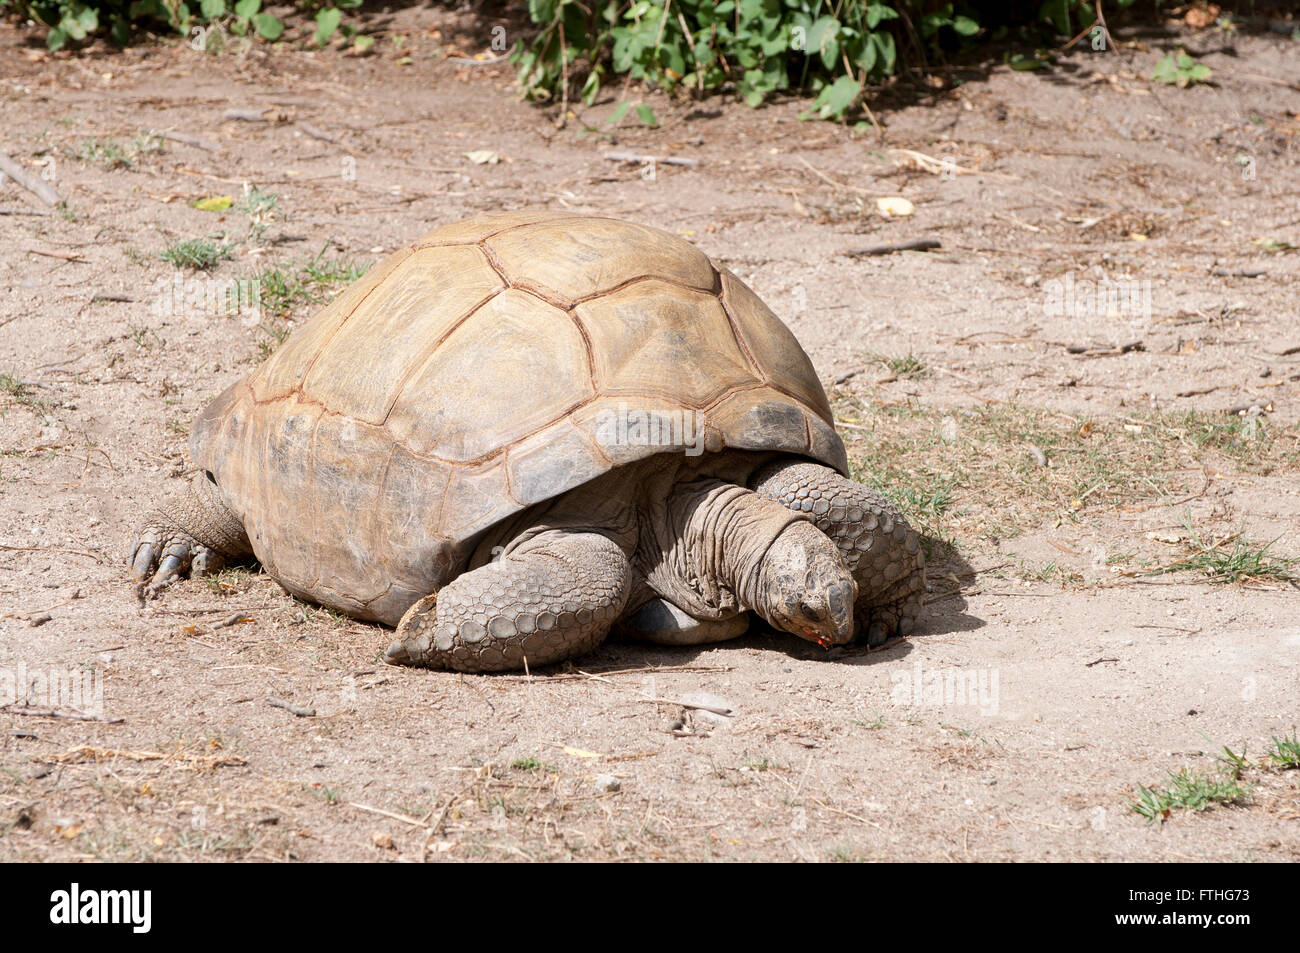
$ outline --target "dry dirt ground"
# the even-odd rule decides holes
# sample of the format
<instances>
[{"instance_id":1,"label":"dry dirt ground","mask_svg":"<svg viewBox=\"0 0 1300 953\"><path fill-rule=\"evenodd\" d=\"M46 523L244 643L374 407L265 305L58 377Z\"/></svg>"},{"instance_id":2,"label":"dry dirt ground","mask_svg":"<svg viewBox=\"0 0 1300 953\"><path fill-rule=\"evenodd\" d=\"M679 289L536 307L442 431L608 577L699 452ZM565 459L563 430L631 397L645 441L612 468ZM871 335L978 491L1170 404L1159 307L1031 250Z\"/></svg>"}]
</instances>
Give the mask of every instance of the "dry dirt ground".
<instances>
[{"instance_id":1,"label":"dry dirt ground","mask_svg":"<svg viewBox=\"0 0 1300 953\"><path fill-rule=\"evenodd\" d=\"M19 703L0 709L0 859L474 860L479 859L1300 860L1300 774L1259 762L1300 721L1300 594L1285 577L1300 548L1299 418L1300 44L1278 33L1151 36L1109 52L1073 51L1051 72L941 71L935 87L900 87L873 100L883 132L798 121L799 101L753 111L720 97L692 104L647 94L662 127L606 126L613 99L556 124L557 112L516 102L503 65L456 62L487 48L487 25L413 9L387 19L373 56L231 45L213 54L171 42L48 58L34 35L0 26L0 148L59 189L68 212L0 217L0 687ZM770 630L701 651L614 644L570 666L521 677L474 677L384 666L389 633L294 601L253 567L180 584L146 607L137 606L123 566L132 528L152 499L184 485L187 422L354 273L433 226L483 211L530 205L589 211L652 223L685 236L743 276L791 324L829 386L858 473L881 480L931 536L930 606L920 634L880 651L829 656ZM157 304L174 271L158 256L179 241L206 237L229 253L210 272L182 271L182 281L261 277L260 319ZM1140 784L1163 790L1172 771L1227 783L1222 747L1247 753L1236 802L1149 823L1129 808ZM1175 39L1204 56L1214 83L1181 89L1149 83L1150 67ZM939 250L854 258L846 250L923 237L940 239ZM697 160L696 166L618 164L603 157L612 149ZM676 703L698 692L720 697L733 714L719 719ZM39 207L11 182L0 187L0 209ZM916 214L886 220L876 198L907 197ZM37 715L78 703L104 721ZM1136 298L1087 297L1107 279ZM208 147L150 138L149 131L182 133ZM232 209L201 211L193 202L224 195ZM223 119L229 108L262 112L262 122Z\"/></svg>"}]
</instances>

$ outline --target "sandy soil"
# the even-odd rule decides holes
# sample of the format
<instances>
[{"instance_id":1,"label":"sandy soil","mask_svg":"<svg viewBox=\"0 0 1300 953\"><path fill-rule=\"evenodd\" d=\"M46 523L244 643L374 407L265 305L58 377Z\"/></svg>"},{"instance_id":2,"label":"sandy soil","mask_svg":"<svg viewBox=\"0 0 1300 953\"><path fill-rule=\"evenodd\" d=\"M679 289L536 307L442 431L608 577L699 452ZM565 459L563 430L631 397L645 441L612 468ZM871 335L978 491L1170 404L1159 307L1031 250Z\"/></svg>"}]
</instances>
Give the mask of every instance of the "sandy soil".
<instances>
[{"instance_id":1,"label":"sandy soil","mask_svg":"<svg viewBox=\"0 0 1300 953\"><path fill-rule=\"evenodd\" d=\"M1208 540L1241 532L1279 558L1300 555L1296 433L1300 364L1297 293L1300 235L1300 99L1294 42L1279 34L1180 36L1214 71L1214 85L1173 90L1145 79L1166 41L1106 53L1074 52L1052 73L942 73L964 84L877 102L884 135L798 120L798 101L753 111L720 98L692 104L648 96L663 125L588 136L615 107L603 102L556 128L556 113L515 102L506 69L447 61L486 48L486 26L408 10L386 26L409 40L368 57L232 46L216 56L169 44L48 58L34 37L0 25L0 149L53 180L72 214L0 216L0 508L0 690L38 675L27 709L0 709L0 859L398 860L553 859L1300 860L1300 771L1245 770L1246 800L1150 825L1127 808L1131 796L1183 767L1215 774L1221 745L1255 758L1300 720L1300 599L1294 586L1268 576L1218 585L1193 572L1141 577L1125 567L1170 563L1184 519ZM771 631L700 651L614 644L570 667L519 677L475 677L387 667L379 660L390 633L297 603L256 571L185 582L141 609L122 565L133 526L155 495L179 491L189 467L184 429L205 402L257 363L272 336L232 316L152 310L171 268L156 256L171 242L217 233L238 244L211 275L236 279L321 256L371 262L433 226L480 212L534 204L621 216L677 231L740 273L794 328L841 407L858 409L843 431L854 455L869 453L874 418L905 407L905 437L989 408L1032 407L1063 420L1142 430L1147 415L1260 406L1276 461L1259 467L1247 455L1195 457L1185 500L1143 491L1028 509L1008 495L1004 527L962 513L1003 509L999 487L958 484L940 527L958 550L935 564L929 613L919 635L882 651L826 655ZM1150 314L1052 310L1053 281L1129 279L1150 291ZM32 714L63 701L40 690L51 674L102 687L102 722ZM279 210L256 227L247 213L199 211L194 200L241 193L245 182L276 196ZM941 240L936 252L852 258L844 250L921 237ZM697 167L623 165L603 158L610 149L697 159ZM698 692L720 697L735 713L721 721L674 703ZM876 214L875 197L903 195L916 215L889 221ZM949 159L964 172L918 169L891 148ZM149 146L144 130L172 130L211 144ZM925 373L890 373L874 357L912 354ZM30 196L5 183L0 209L36 209ZM1033 450L1015 438L987 453L1022 459ZM223 120L230 108L265 110L266 122ZM937 691L945 677L975 687L975 698ZM466 159L476 149L496 152L495 165ZM315 712L300 718L268 697Z\"/></svg>"}]
</instances>

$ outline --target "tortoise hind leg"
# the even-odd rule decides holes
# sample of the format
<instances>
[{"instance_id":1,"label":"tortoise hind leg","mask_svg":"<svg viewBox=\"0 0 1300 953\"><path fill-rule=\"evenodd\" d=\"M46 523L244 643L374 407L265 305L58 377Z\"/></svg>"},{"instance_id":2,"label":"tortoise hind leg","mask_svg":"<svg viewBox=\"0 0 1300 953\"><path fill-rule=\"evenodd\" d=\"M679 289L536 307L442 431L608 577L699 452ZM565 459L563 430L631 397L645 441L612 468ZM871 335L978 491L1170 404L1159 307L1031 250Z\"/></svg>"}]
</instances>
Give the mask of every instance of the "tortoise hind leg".
<instances>
[{"instance_id":1,"label":"tortoise hind leg","mask_svg":"<svg viewBox=\"0 0 1300 953\"><path fill-rule=\"evenodd\" d=\"M136 534L131 560L133 576L139 597L153 596L188 572L203 574L217 572L228 559L249 555L253 552L243 525L225 505L216 486L207 473L200 472L180 499L150 512Z\"/></svg>"},{"instance_id":2,"label":"tortoise hind leg","mask_svg":"<svg viewBox=\"0 0 1300 953\"><path fill-rule=\"evenodd\" d=\"M470 672L511 670L551 663L593 651L605 638L611 626L622 612L632 588L633 570L625 552L601 533L543 532L504 557L461 576L436 593L416 602L404 615L386 655L389 663L419 665Z\"/></svg>"},{"instance_id":3,"label":"tortoise hind leg","mask_svg":"<svg viewBox=\"0 0 1300 953\"><path fill-rule=\"evenodd\" d=\"M857 631L865 632L869 646L878 645L897 635L909 635L915 628L925 592L925 560L918 535L890 502L877 491L847 479L828 467L803 461L786 460L764 467L749 481L754 491L791 509L807 513L813 524L835 542L859 589L855 610Z\"/></svg>"}]
</instances>

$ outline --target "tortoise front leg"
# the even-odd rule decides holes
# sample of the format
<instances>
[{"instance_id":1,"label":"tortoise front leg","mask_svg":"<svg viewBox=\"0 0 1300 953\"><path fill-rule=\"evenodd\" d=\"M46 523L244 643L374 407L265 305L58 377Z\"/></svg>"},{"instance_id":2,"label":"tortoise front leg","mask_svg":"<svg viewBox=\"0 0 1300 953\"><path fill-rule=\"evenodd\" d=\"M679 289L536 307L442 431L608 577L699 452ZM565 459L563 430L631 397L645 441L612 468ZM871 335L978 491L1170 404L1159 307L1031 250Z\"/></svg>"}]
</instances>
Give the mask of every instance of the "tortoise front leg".
<instances>
[{"instance_id":1,"label":"tortoise front leg","mask_svg":"<svg viewBox=\"0 0 1300 953\"><path fill-rule=\"evenodd\" d=\"M460 576L437 593L420 600L408 609L398 626L396 639L387 649L387 662L471 672L509 670L543 665L590 652L600 644L624 608L632 587L632 568L622 548L600 533L544 532L498 560Z\"/></svg>"},{"instance_id":2,"label":"tortoise front leg","mask_svg":"<svg viewBox=\"0 0 1300 953\"><path fill-rule=\"evenodd\" d=\"M141 599L154 595L189 571L204 574L218 571L227 560L249 555L253 551L242 523L225 505L215 484L205 472L199 472L180 499L151 511L137 532L131 562L137 594Z\"/></svg>"},{"instance_id":3,"label":"tortoise front leg","mask_svg":"<svg viewBox=\"0 0 1300 953\"><path fill-rule=\"evenodd\" d=\"M866 633L869 646L878 645L897 635L907 635L915 628L925 592L924 554L919 547L919 536L890 502L881 493L841 476L831 468L803 461L784 461L762 468L751 480L751 488L759 494L808 515L816 527L835 542L858 587L856 630Z\"/></svg>"}]
</instances>

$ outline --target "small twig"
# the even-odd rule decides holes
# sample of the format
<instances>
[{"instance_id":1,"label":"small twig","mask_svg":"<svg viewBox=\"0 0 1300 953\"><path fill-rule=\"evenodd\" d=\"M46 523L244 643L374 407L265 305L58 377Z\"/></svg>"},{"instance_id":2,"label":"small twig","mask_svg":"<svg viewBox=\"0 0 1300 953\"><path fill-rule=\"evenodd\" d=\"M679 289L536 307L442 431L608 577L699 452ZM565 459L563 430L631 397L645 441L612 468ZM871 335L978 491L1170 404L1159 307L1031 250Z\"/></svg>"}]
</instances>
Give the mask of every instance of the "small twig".
<instances>
[{"instance_id":1,"label":"small twig","mask_svg":"<svg viewBox=\"0 0 1300 953\"><path fill-rule=\"evenodd\" d=\"M317 712L313 709L294 705L284 700L274 697L267 697L266 702L272 706L285 710L298 717L315 717Z\"/></svg>"},{"instance_id":2,"label":"small twig","mask_svg":"<svg viewBox=\"0 0 1300 953\"><path fill-rule=\"evenodd\" d=\"M32 546L16 546L0 544L0 550L7 551L30 552L57 552L87 557L101 562L105 561L103 555L79 550L56 547Z\"/></svg>"},{"instance_id":3,"label":"small twig","mask_svg":"<svg viewBox=\"0 0 1300 953\"><path fill-rule=\"evenodd\" d=\"M606 160L629 163L675 165L694 168L699 166L699 162L693 159L674 156L661 156L623 152L612 152L602 155Z\"/></svg>"},{"instance_id":4,"label":"small twig","mask_svg":"<svg viewBox=\"0 0 1300 953\"><path fill-rule=\"evenodd\" d=\"M216 152L222 149L219 145L188 134L172 131L161 131L149 130L148 134L157 138L173 141L192 146L202 150Z\"/></svg>"},{"instance_id":5,"label":"small twig","mask_svg":"<svg viewBox=\"0 0 1300 953\"><path fill-rule=\"evenodd\" d=\"M341 138L323 131L304 123L298 123L298 127L302 130L302 132L312 138L319 140L337 144L341 143Z\"/></svg>"},{"instance_id":6,"label":"small twig","mask_svg":"<svg viewBox=\"0 0 1300 953\"><path fill-rule=\"evenodd\" d=\"M265 109L249 109L233 108L225 111L223 115L223 119L228 120L235 120L253 122L266 122Z\"/></svg>"},{"instance_id":7,"label":"small twig","mask_svg":"<svg viewBox=\"0 0 1300 953\"><path fill-rule=\"evenodd\" d=\"M839 182L815 168L814 166L801 156L797 156L798 160L815 175L822 180L837 189L854 193L863 196L870 196L874 194L869 190Z\"/></svg>"},{"instance_id":8,"label":"small twig","mask_svg":"<svg viewBox=\"0 0 1300 953\"><path fill-rule=\"evenodd\" d=\"M27 216L48 216L54 213L49 209L31 209L9 208L0 208L0 215Z\"/></svg>"},{"instance_id":9,"label":"small twig","mask_svg":"<svg viewBox=\"0 0 1300 953\"><path fill-rule=\"evenodd\" d=\"M941 242L935 239L916 239L908 241L899 242L857 249L845 249L843 254L852 257L864 257L886 255L902 251L927 251L941 248Z\"/></svg>"},{"instance_id":10,"label":"small twig","mask_svg":"<svg viewBox=\"0 0 1300 953\"><path fill-rule=\"evenodd\" d=\"M510 55L508 52L503 54L485 59L478 59L456 56L449 56L445 57L445 61L464 65L476 66L487 65L491 65L507 59Z\"/></svg>"},{"instance_id":11,"label":"small twig","mask_svg":"<svg viewBox=\"0 0 1300 953\"><path fill-rule=\"evenodd\" d=\"M33 247L25 249L28 253L75 262L84 262L85 258L78 253L72 252L65 252L50 250L45 250Z\"/></svg>"},{"instance_id":12,"label":"small twig","mask_svg":"<svg viewBox=\"0 0 1300 953\"><path fill-rule=\"evenodd\" d=\"M732 709L687 702L683 700L677 700L658 698L642 698L641 701L662 704L676 705L685 708L705 711L722 716L730 717L735 713Z\"/></svg>"},{"instance_id":13,"label":"small twig","mask_svg":"<svg viewBox=\"0 0 1300 953\"><path fill-rule=\"evenodd\" d=\"M382 816L416 827L428 829L428 825L424 822L408 816L392 812L366 805L354 802L346 802L349 806L365 812L376 814Z\"/></svg>"},{"instance_id":14,"label":"small twig","mask_svg":"<svg viewBox=\"0 0 1300 953\"><path fill-rule=\"evenodd\" d=\"M1269 273L1266 269L1251 268L1252 269L1239 269L1233 270L1215 267L1210 270L1211 276L1230 277L1257 278Z\"/></svg>"},{"instance_id":15,"label":"small twig","mask_svg":"<svg viewBox=\"0 0 1300 953\"><path fill-rule=\"evenodd\" d=\"M212 768L220 766L245 766L248 760L234 755L201 755L176 752L169 755L161 752L145 751L134 751L101 748L89 745L78 745L59 755L38 758L39 760L51 763L75 763L87 760L97 761L114 758L123 758L138 762L159 760Z\"/></svg>"},{"instance_id":16,"label":"small twig","mask_svg":"<svg viewBox=\"0 0 1300 953\"><path fill-rule=\"evenodd\" d=\"M31 708L24 705L6 705L1 707L6 711L18 715L38 717L49 717L81 721L88 721L112 724L123 723L124 719L120 718L109 718L104 716L79 711L56 709L41 709Z\"/></svg>"},{"instance_id":17,"label":"small twig","mask_svg":"<svg viewBox=\"0 0 1300 953\"><path fill-rule=\"evenodd\" d=\"M1085 663L1086 667L1092 667L1101 663L1114 662L1118 662L1120 659L1109 657L1103 657L1088 663Z\"/></svg>"},{"instance_id":18,"label":"small twig","mask_svg":"<svg viewBox=\"0 0 1300 953\"><path fill-rule=\"evenodd\" d=\"M7 154L0 152L0 171L12 179L21 187L30 192L47 205L53 207L61 203L63 199L54 188L38 176L31 175Z\"/></svg>"},{"instance_id":19,"label":"small twig","mask_svg":"<svg viewBox=\"0 0 1300 953\"><path fill-rule=\"evenodd\" d=\"M241 610L214 624L210 627L213 631L235 625L244 622L250 622L255 620L246 612Z\"/></svg>"},{"instance_id":20,"label":"small twig","mask_svg":"<svg viewBox=\"0 0 1300 953\"><path fill-rule=\"evenodd\" d=\"M732 666L705 666L684 665L663 667L651 666L598 672L589 674L584 672L568 672L551 675L542 675L535 673L529 676L504 674L496 676L493 680L505 680L530 678L539 682L549 682L578 679L590 679L592 675L605 676L648 673L654 674L682 672L725 673L732 671Z\"/></svg>"}]
</instances>

